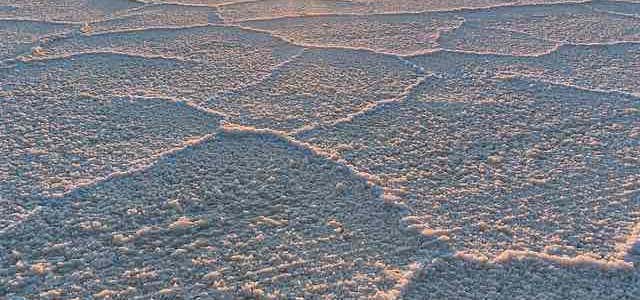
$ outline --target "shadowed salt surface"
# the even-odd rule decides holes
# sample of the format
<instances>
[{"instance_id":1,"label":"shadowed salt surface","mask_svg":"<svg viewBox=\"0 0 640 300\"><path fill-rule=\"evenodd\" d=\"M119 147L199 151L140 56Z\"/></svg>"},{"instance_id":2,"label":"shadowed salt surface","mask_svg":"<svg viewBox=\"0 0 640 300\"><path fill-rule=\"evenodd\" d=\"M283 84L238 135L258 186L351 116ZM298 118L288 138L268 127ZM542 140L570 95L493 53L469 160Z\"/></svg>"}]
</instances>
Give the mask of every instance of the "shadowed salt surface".
<instances>
[{"instance_id":1,"label":"shadowed salt surface","mask_svg":"<svg viewBox=\"0 0 640 300\"><path fill-rule=\"evenodd\" d=\"M0 60L12 58L22 54L27 54L31 53L31 49L41 43L48 39L52 39L65 34L74 30L74 26L70 25L48 23L36 21L0 20L0 40L4 41L0 45Z\"/></svg>"},{"instance_id":2,"label":"shadowed salt surface","mask_svg":"<svg viewBox=\"0 0 640 300\"><path fill-rule=\"evenodd\" d=\"M640 16L640 1L604 1L594 1L590 6L597 10L624 15Z\"/></svg>"},{"instance_id":3,"label":"shadowed salt surface","mask_svg":"<svg viewBox=\"0 0 640 300\"><path fill-rule=\"evenodd\" d=\"M303 133L299 137L328 151L334 151L361 171L381 177L385 185L406 190L406 198L415 215L414 224L427 234L448 236L459 251L475 249L494 254L510 249L543 251L547 247L557 246L555 250L569 255L592 253L607 258L617 256L616 245L628 235L639 216L638 164L634 158L638 143L630 137L638 130L638 114L630 111L640 100L634 97L582 91L571 88L514 79L486 81L466 81L457 78L445 81L430 81L405 102L388 104L349 122Z\"/></svg>"},{"instance_id":4,"label":"shadowed salt surface","mask_svg":"<svg viewBox=\"0 0 640 300\"><path fill-rule=\"evenodd\" d=\"M564 265L526 257L508 262L504 264L485 261L471 261L458 258L439 259L423 270L423 274L408 288L404 298L411 299L439 299L443 298L454 299L637 299L640 295L640 278L637 272L631 272L627 270L614 270L604 271L596 268L580 266Z\"/></svg>"},{"instance_id":5,"label":"shadowed salt surface","mask_svg":"<svg viewBox=\"0 0 640 300\"><path fill-rule=\"evenodd\" d=\"M181 104L159 99L139 99L117 98L98 99L85 96L62 98L47 97L42 95L21 96L13 98L2 99L2 119L0 123L0 135L7 137L0 147L0 197L18 204L24 204L42 195L64 192L80 184L87 183L115 172L121 172L151 162L154 156L215 131L221 118L194 109Z\"/></svg>"},{"instance_id":6,"label":"shadowed salt surface","mask_svg":"<svg viewBox=\"0 0 640 300\"><path fill-rule=\"evenodd\" d=\"M162 159L149 169L121 178L116 178L78 191L67 197L44 202L43 212L0 238L1 259L9 263L7 271L13 279L4 281L4 292L32 295L58 289L66 297L114 293L122 297L173 295L177 297L269 296L276 297L327 295L340 298L361 296L393 291L410 279L412 262L428 257L438 249L437 243L426 246L427 239L405 233L398 222L403 211L384 205L377 189L342 166L269 134L233 132L218 135L210 140Z\"/></svg>"},{"instance_id":7,"label":"shadowed salt surface","mask_svg":"<svg viewBox=\"0 0 640 300\"><path fill-rule=\"evenodd\" d=\"M466 0L303 0L140 0L0 0L0 298L55 299L236 299L240 298L415 299L640 299L638 274L640 259L640 87L640 1Z\"/></svg>"}]
</instances>

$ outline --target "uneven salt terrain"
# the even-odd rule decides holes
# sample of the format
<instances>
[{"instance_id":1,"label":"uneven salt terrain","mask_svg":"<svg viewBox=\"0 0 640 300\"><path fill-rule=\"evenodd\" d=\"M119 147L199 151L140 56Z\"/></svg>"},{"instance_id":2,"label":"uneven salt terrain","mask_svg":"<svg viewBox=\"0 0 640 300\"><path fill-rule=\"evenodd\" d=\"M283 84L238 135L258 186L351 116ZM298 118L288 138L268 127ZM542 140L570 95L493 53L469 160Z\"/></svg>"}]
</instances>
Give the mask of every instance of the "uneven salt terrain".
<instances>
[{"instance_id":1,"label":"uneven salt terrain","mask_svg":"<svg viewBox=\"0 0 640 300\"><path fill-rule=\"evenodd\" d=\"M140 7L144 4L136 1L122 0L111 0L107 1L95 0L66 0L62 1L58 0L0 0L0 17L8 19L23 19L56 22L60 22L79 23L105 19L112 17L127 10Z\"/></svg>"},{"instance_id":2,"label":"uneven salt terrain","mask_svg":"<svg viewBox=\"0 0 640 300\"><path fill-rule=\"evenodd\" d=\"M79 28L73 25L60 24L37 21L13 20L0 20L0 38L4 41L0 47L0 60L9 59L26 52L30 52L33 47L37 46L39 41L44 41L64 34L68 34Z\"/></svg>"},{"instance_id":3,"label":"uneven salt terrain","mask_svg":"<svg viewBox=\"0 0 640 300\"><path fill-rule=\"evenodd\" d=\"M181 104L159 99L114 98L102 99L83 96L59 99L38 95L3 100L3 120L1 129L2 135L8 137L2 147L2 197L7 199L30 198L36 195L63 193L77 185L92 181L152 160L154 156L216 131L221 118Z\"/></svg>"},{"instance_id":4,"label":"uneven salt terrain","mask_svg":"<svg viewBox=\"0 0 640 300\"><path fill-rule=\"evenodd\" d=\"M638 104L639 98L622 95L609 95L523 80L511 79L468 83L462 80L433 80L415 90L404 102L385 104L348 122L300 133L299 138L328 151L333 150L360 171L377 175L385 186L406 191L403 195L414 212L410 222L417 228L438 236L449 236L456 249L477 250L495 254L510 249L543 251L547 247L559 248L553 251L587 252L606 257L615 255L616 235L621 240L631 233L627 225L640 221L637 212L640 207L635 191L640 170L634 160L632 133L637 130L638 116L626 110Z\"/></svg>"},{"instance_id":5,"label":"uneven salt terrain","mask_svg":"<svg viewBox=\"0 0 640 300\"><path fill-rule=\"evenodd\" d=\"M14 278L7 282L8 292L38 293L59 290L65 297L114 294L125 297L181 294L187 297L266 296L306 295L332 293L338 297L357 297L356 292L371 294L402 284L406 273L412 273L412 261L431 252L422 247L426 239L406 233L397 223L403 211L385 205L380 199L379 189L335 162L325 159L271 134L230 131L217 135L174 155L167 155L147 169L77 190L67 196L48 200L43 212L14 228L3 236L4 260L16 265ZM45 269L42 273L61 274L52 278L38 275L32 266L41 264Z\"/></svg>"},{"instance_id":6,"label":"uneven salt terrain","mask_svg":"<svg viewBox=\"0 0 640 300\"><path fill-rule=\"evenodd\" d=\"M204 107L223 112L230 121L256 127L290 131L305 126L315 126L322 123L328 123L346 117L378 102L401 97L408 89L424 79L418 68L399 58L366 51L335 49L315 49L308 49L281 67L268 78L254 85L232 93L223 93L210 98L201 104Z\"/></svg>"},{"instance_id":7,"label":"uneven salt terrain","mask_svg":"<svg viewBox=\"0 0 640 300\"><path fill-rule=\"evenodd\" d=\"M542 299L640 299L640 2L636 1L485 0L477 1L303 0L143 0L0 0L0 299Z\"/></svg>"}]
</instances>

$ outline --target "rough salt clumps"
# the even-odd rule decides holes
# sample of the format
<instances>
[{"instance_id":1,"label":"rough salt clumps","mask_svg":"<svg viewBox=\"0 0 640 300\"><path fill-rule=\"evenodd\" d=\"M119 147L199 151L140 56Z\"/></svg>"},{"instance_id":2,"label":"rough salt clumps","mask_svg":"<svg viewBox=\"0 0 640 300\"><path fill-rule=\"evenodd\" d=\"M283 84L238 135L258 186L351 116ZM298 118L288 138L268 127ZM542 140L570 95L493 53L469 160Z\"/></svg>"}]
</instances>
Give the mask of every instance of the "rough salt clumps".
<instances>
[{"instance_id":1,"label":"rough salt clumps","mask_svg":"<svg viewBox=\"0 0 640 300\"><path fill-rule=\"evenodd\" d=\"M194 220L188 217L181 217L177 219L177 220L167 226L171 230L176 230L178 231L185 230L198 227L198 226L202 226L207 224L207 220Z\"/></svg>"},{"instance_id":2,"label":"rough salt clumps","mask_svg":"<svg viewBox=\"0 0 640 300\"><path fill-rule=\"evenodd\" d=\"M253 21L240 23L244 26L268 31L300 45L308 45L314 47L340 47L356 49L366 49L383 53L390 53L400 55L408 55L427 52L439 48L438 40L441 33L454 29L461 24L462 20L451 14L434 13L430 14L408 14L386 15L352 16L331 15L327 16L311 16L270 20Z\"/></svg>"},{"instance_id":3,"label":"rough salt clumps","mask_svg":"<svg viewBox=\"0 0 640 300\"><path fill-rule=\"evenodd\" d=\"M225 26L196 26L184 28L151 28L144 30L137 30L99 33L87 36L83 35L52 41L44 45L49 54L44 58L68 57L85 53L119 53L134 56L172 58L182 60L196 61L213 65L210 67L229 67L228 72L250 71L268 73L271 68L297 53L300 48L268 34Z\"/></svg>"},{"instance_id":4,"label":"rough salt clumps","mask_svg":"<svg viewBox=\"0 0 640 300\"><path fill-rule=\"evenodd\" d=\"M640 3L637 1L625 1L608 0L604 1L599 1L590 3L590 7L597 11L606 12L616 14L631 16L640 16Z\"/></svg>"},{"instance_id":5,"label":"rough salt clumps","mask_svg":"<svg viewBox=\"0 0 640 300\"><path fill-rule=\"evenodd\" d=\"M37 214L41 211L42 207L39 206L31 209L26 208L22 205L18 203L14 200L6 200L0 197L0 216L3 216L0 220L0 233L8 232L13 228L28 220L32 217ZM0 171L0 176L2 173ZM8 175L5 177L8 178Z\"/></svg>"},{"instance_id":6,"label":"rough salt clumps","mask_svg":"<svg viewBox=\"0 0 640 300\"><path fill-rule=\"evenodd\" d=\"M502 163L504 159L501 156L497 155L490 155L492 156L488 156L487 159L488 163L492 164L493 165L498 165Z\"/></svg>"},{"instance_id":7,"label":"rough salt clumps","mask_svg":"<svg viewBox=\"0 0 640 300\"><path fill-rule=\"evenodd\" d=\"M503 31L510 32L515 35L529 36L534 39L543 39L552 44L556 42L565 43L605 43L631 41L636 41L640 39L639 30L633 30L640 27L640 20L626 16L593 10L589 4L577 4L566 3L562 4L518 7L511 6L467 12L463 15L466 21L489 30Z\"/></svg>"},{"instance_id":8,"label":"rough salt clumps","mask_svg":"<svg viewBox=\"0 0 640 300\"><path fill-rule=\"evenodd\" d=\"M155 278L158 276L157 272L152 270L149 268L145 268L141 269L135 268L136 269L125 271L122 275L123 277L128 279L131 280L142 280L142 281Z\"/></svg>"},{"instance_id":9,"label":"rough salt clumps","mask_svg":"<svg viewBox=\"0 0 640 300\"><path fill-rule=\"evenodd\" d=\"M51 289L53 290L46 291L39 294L39 296L43 299L59 299L64 295L64 291L61 289Z\"/></svg>"},{"instance_id":10,"label":"rough salt clumps","mask_svg":"<svg viewBox=\"0 0 640 300\"><path fill-rule=\"evenodd\" d=\"M175 199L171 199L173 200L168 200L166 203L167 207L174 209L179 212L183 212L184 210L183 206L180 201L181 200Z\"/></svg>"},{"instance_id":11,"label":"rough salt clumps","mask_svg":"<svg viewBox=\"0 0 640 300\"><path fill-rule=\"evenodd\" d=\"M248 0L138 0L141 2L149 4L173 4L182 6L187 7L197 7L201 8L208 7L217 7L225 5L228 5L236 3L246 2Z\"/></svg>"},{"instance_id":12,"label":"rough salt clumps","mask_svg":"<svg viewBox=\"0 0 640 300\"><path fill-rule=\"evenodd\" d=\"M6 137L5 147L0 150L0 174L7 174L0 186L0 197L28 199L40 195L64 193L78 186L89 183L117 172L124 172L138 167L145 162L166 151L183 146L189 139L215 132L220 118L182 105L159 99L108 98L104 100L87 97L53 98L25 97L7 99L3 104L6 121L0 121L0 134Z\"/></svg>"},{"instance_id":13,"label":"rough salt clumps","mask_svg":"<svg viewBox=\"0 0 640 300\"><path fill-rule=\"evenodd\" d=\"M295 16L300 17L308 17L316 15L330 15L343 14L350 15L354 14L359 15L385 14L432 11L450 11L454 12L468 8L478 8L504 6L515 6L520 5L571 2L571 0L526 0L505 2L500 0L473 0L439 1L407 0L403 1L387 0L324 1L320 0L289 1L285 0L267 0L265 1L242 1L220 6L220 13L225 20L232 21L239 21L256 19L260 20Z\"/></svg>"},{"instance_id":14,"label":"rough salt clumps","mask_svg":"<svg viewBox=\"0 0 640 300\"><path fill-rule=\"evenodd\" d=\"M471 53L462 53L443 50L431 54L412 57L411 61L424 68L425 72L433 72L439 76L448 77L456 76L468 81L474 78L482 80L491 77L496 79L519 78L526 78L589 90L595 90L613 94L620 92L629 94L640 95L640 90L635 83L640 80L638 68L634 63L640 58L640 45L631 41L611 44L564 45L546 54L534 57L524 57ZM461 86L460 83L452 86Z\"/></svg>"},{"instance_id":15,"label":"rough salt clumps","mask_svg":"<svg viewBox=\"0 0 640 300\"><path fill-rule=\"evenodd\" d=\"M554 260L550 260L534 255L517 255L499 263L475 254L461 254L452 257L436 259L426 266L422 273L409 285L405 297L411 299L427 294L434 297L441 298L479 299L488 297L493 298L506 298L539 299L542 291L549 291L543 295L551 299L579 298L584 299L633 299L640 295L640 290L637 285L638 274L626 268L614 268L606 270L594 265L567 264Z\"/></svg>"},{"instance_id":16,"label":"rough salt clumps","mask_svg":"<svg viewBox=\"0 0 640 300\"><path fill-rule=\"evenodd\" d=\"M118 0L101 1L85 0L67 0L62 6L57 0L30 1L20 0L8 2L16 9L0 10L0 18L7 19L27 19L32 20L71 23L81 23L99 19L102 19L125 12L128 10L140 7L144 4L138 1Z\"/></svg>"},{"instance_id":17,"label":"rough salt clumps","mask_svg":"<svg viewBox=\"0 0 640 300\"><path fill-rule=\"evenodd\" d=\"M117 245L121 245L127 243L135 238L135 236L131 235L121 234L123 233L117 233L119 234L114 234L112 237L112 242Z\"/></svg>"},{"instance_id":18,"label":"rough salt clumps","mask_svg":"<svg viewBox=\"0 0 640 300\"><path fill-rule=\"evenodd\" d=\"M122 298L326 297L331 298L487 298L507 297L605 299L639 298L637 271L630 266L638 261L638 177L638 97L638 48L633 42L617 42L638 39L637 18L637 3L606 0L577 5L530 5L555 1L377 1L253 1L181 0L177 2L207 6L220 5L226 21L300 14L395 12L413 10L456 10L451 12L365 16L308 16L241 23L273 31L297 42L314 44L304 51L270 34L226 26L147 30L151 27L202 25L220 21L211 7L137 3L119 0L99 1L71 0L69 8L19 1L0 8L0 18L47 19L75 24L11 21L6 45L0 46L0 59L23 54L22 61L2 61L0 94L10 122L0 123L10 141L0 162L0 197L7 198L0 211L0 260L10 263L0 274L0 292L14 296ZM362 50L353 51L323 48L330 45L404 54L440 47L471 52L440 51L419 57L394 58ZM232 121L271 130L237 127L219 134L215 117L220 110ZM163 96L139 107L140 96L112 110L109 95ZM556 42L617 44L560 46ZM472 251L451 256L446 246ZM71 27L74 37L57 39ZM415 86L431 72L423 90ZM498 5L506 8L464 9Z\"/></svg>"},{"instance_id":19,"label":"rough salt clumps","mask_svg":"<svg viewBox=\"0 0 640 300\"><path fill-rule=\"evenodd\" d=\"M422 77L417 70L396 57L359 50L331 49L309 49L281 68L270 77L258 85L227 95L222 94L197 104L210 109L222 112L229 117L229 121L243 125L282 131L288 131L330 123L357 113L381 101L398 98L404 95L408 89L419 82Z\"/></svg>"},{"instance_id":20,"label":"rough salt clumps","mask_svg":"<svg viewBox=\"0 0 640 300\"><path fill-rule=\"evenodd\" d=\"M259 216L259 217L255 219L256 224L261 224L269 226L278 227L280 227L287 226L288 222L286 219L275 219L264 216Z\"/></svg>"},{"instance_id":21,"label":"rough salt clumps","mask_svg":"<svg viewBox=\"0 0 640 300\"><path fill-rule=\"evenodd\" d=\"M385 205L368 181L357 176L345 167L315 154L301 145L289 143L285 138L266 132L237 130L224 132L181 151L164 157L148 168L86 187L61 199L60 206L35 217L0 238L0 247L8 247L8 241L26 257L41 257L48 242L65 241L71 258L80 260L78 265L69 265L56 281L39 281L20 289L9 287L9 293L19 294L26 290L41 292L80 282L82 289L68 291L64 296L129 297L157 295L164 289L170 289L176 297L196 294L205 297L239 296L248 293L257 293L269 297L311 296L310 286L324 286L312 294L337 295L353 298L372 296L379 291L390 291L407 283L394 274L405 274L414 260L430 257L431 250L421 248L424 241L420 235L403 232L397 225L401 213ZM167 209L167 204L159 199L189 200L181 217ZM100 214L100 223L109 225L104 231L86 234L78 224L89 224ZM271 173L275 180L270 182L254 180L259 172ZM35 237L34 232L47 232L50 241ZM135 291L126 289L132 281L142 282ZM140 277L136 275L152 271L155 277ZM150 269L133 270L143 262ZM337 193L338 183L349 188Z\"/></svg>"},{"instance_id":22,"label":"rough salt clumps","mask_svg":"<svg viewBox=\"0 0 640 300\"><path fill-rule=\"evenodd\" d=\"M410 230L436 236L443 232L456 250L474 249L495 256L508 249L541 251L550 243L578 248L576 255L593 253L608 260L618 256L617 246L619 237L630 233L629 225L639 221L635 211L640 209L633 200L634 194L624 192L630 175L637 171L638 165L618 163L615 156L629 143L628 134L633 128L634 118L622 112L624 108L638 101L636 97L584 91L563 86L516 79L466 81L454 72L439 80L432 80L414 93L416 97L397 103L386 104L349 122L301 133L296 137L321 149L332 149L337 145L349 143L352 147L341 152L341 156L357 170L381 178L381 183L406 190L403 197L413 216L419 217L421 223L414 220L407 224ZM607 130L616 123L616 131ZM407 181L394 181L401 176ZM446 84L454 81L462 85Z\"/></svg>"},{"instance_id":23,"label":"rough salt clumps","mask_svg":"<svg viewBox=\"0 0 640 300\"><path fill-rule=\"evenodd\" d=\"M51 270L51 265L50 263L42 262L40 263L36 263L31 265L30 269L34 274L39 275L43 275L47 273Z\"/></svg>"},{"instance_id":24,"label":"rough salt clumps","mask_svg":"<svg viewBox=\"0 0 640 300\"><path fill-rule=\"evenodd\" d=\"M0 20L0 39L4 40L0 48L0 60L12 59L22 55L36 54L34 49L38 49L40 55L46 55L41 48L36 48L48 40L59 36L63 36L68 34L74 30L76 26L71 25L33 21L19 20Z\"/></svg>"},{"instance_id":25,"label":"rough salt clumps","mask_svg":"<svg viewBox=\"0 0 640 300\"><path fill-rule=\"evenodd\" d=\"M406 293L414 280L421 274L424 268L422 264L418 263L415 263L409 266L408 270L404 271L398 270L385 270L385 275L393 279L396 283L393 288L387 291L378 291L370 298L377 300L386 300L397 299L403 297Z\"/></svg>"},{"instance_id":26,"label":"rough salt clumps","mask_svg":"<svg viewBox=\"0 0 640 300\"><path fill-rule=\"evenodd\" d=\"M223 19L230 21L239 21L243 20L256 19L284 17L294 15L306 15L316 13L328 13L343 12L357 4L350 2L345 2L341 1L343 5L338 6L337 1L308 0L296 1L270 0L257 2L249 1L241 1L221 6L220 13Z\"/></svg>"},{"instance_id":27,"label":"rough salt clumps","mask_svg":"<svg viewBox=\"0 0 640 300\"><path fill-rule=\"evenodd\" d=\"M543 5L548 4L563 3L580 2L582 1L564 0L518 0L505 2L500 0L466 0L444 1L434 1L408 0L400 2L393 0L355 0L354 3L362 4L366 4L371 13L386 13L409 12L438 11L447 11L454 12L481 9L486 8L491 9L503 7L511 7Z\"/></svg>"},{"instance_id":28,"label":"rough salt clumps","mask_svg":"<svg viewBox=\"0 0 640 300\"><path fill-rule=\"evenodd\" d=\"M78 225L83 231L90 232L97 232L102 231L107 229L107 226L103 225L101 222L97 221L85 221L78 224Z\"/></svg>"},{"instance_id":29,"label":"rough salt clumps","mask_svg":"<svg viewBox=\"0 0 640 300\"><path fill-rule=\"evenodd\" d=\"M126 297L130 296L135 293L136 289L137 288L131 287L127 287L126 289L120 290L115 290L105 289L97 293L93 294L93 296L97 299L112 299L117 298Z\"/></svg>"},{"instance_id":30,"label":"rough salt clumps","mask_svg":"<svg viewBox=\"0 0 640 300\"><path fill-rule=\"evenodd\" d=\"M476 53L497 54L521 56L533 56L545 54L556 49L561 44L558 42L550 41L526 34L502 29L491 28L487 28L480 26L472 21L465 21L462 25L454 29L442 33L437 40L441 49L453 50Z\"/></svg>"},{"instance_id":31,"label":"rough salt clumps","mask_svg":"<svg viewBox=\"0 0 640 300\"><path fill-rule=\"evenodd\" d=\"M216 9L212 7L186 6L175 4L154 4L125 12L115 17L91 23L91 31L86 33L94 34L105 32L133 30L167 27L181 27L200 26L217 23L221 22Z\"/></svg>"},{"instance_id":32,"label":"rough salt clumps","mask_svg":"<svg viewBox=\"0 0 640 300\"><path fill-rule=\"evenodd\" d=\"M396 195L389 193L384 193L382 197L383 202L386 204L397 204L401 202L402 198Z\"/></svg>"},{"instance_id":33,"label":"rough salt clumps","mask_svg":"<svg viewBox=\"0 0 640 300\"><path fill-rule=\"evenodd\" d=\"M226 92L232 92L259 83L292 57L299 54L301 49L263 34L253 33L233 28L198 27L187 29L157 29L140 32L102 34L61 40L44 47L49 55L35 59L27 59L23 62L10 65L0 75L3 87L0 91L0 96L11 98L35 94L39 97L52 97L59 98L66 95L75 96L82 94L104 97L115 96L141 96L165 99L176 102L184 102L188 99L200 103L212 97L217 97Z\"/></svg>"}]
</instances>

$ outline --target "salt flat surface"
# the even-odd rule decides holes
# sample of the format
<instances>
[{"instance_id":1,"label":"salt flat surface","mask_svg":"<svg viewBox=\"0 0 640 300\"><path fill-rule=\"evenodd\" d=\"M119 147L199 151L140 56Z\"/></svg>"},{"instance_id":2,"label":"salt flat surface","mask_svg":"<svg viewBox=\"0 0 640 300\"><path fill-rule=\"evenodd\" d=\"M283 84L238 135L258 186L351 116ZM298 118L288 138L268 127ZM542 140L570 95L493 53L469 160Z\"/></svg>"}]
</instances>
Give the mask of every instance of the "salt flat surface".
<instances>
[{"instance_id":1,"label":"salt flat surface","mask_svg":"<svg viewBox=\"0 0 640 300\"><path fill-rule=\"evenodd\" d=\"M0 299L551 299L639 299L640 291L640 1L484 0L480 1L286 0L68 0L0 1Z\"/></svg>"}]
</instances>

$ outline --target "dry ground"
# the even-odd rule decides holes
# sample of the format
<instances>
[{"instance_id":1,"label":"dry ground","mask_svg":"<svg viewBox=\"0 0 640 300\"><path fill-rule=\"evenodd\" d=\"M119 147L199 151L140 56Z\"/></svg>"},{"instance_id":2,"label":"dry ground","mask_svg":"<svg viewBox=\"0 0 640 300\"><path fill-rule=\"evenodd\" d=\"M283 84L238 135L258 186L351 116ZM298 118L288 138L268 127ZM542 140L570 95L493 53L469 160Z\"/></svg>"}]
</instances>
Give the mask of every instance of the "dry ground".
<instances>
[{"instance_id":1,"label":"dry ground","mask_svg":"<svg viewBox=\"0 0 640 300\"><path fill-rule=\"evenodd\" d=\"M468 0L165 0L0 0L0 299L510 299L640 299L640 1Z\"/></svg>"}]
</instances>

